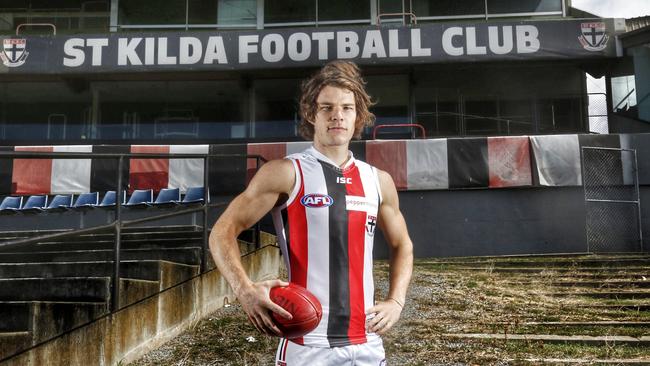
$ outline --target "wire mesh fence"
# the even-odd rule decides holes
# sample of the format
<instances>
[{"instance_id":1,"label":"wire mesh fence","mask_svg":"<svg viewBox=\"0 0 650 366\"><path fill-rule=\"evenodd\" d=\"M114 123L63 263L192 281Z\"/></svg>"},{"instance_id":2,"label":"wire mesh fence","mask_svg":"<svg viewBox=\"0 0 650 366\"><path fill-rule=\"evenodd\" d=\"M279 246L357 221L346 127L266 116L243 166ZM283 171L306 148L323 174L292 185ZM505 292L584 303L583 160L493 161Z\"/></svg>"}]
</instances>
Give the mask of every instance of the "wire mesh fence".
<instances>
[{"instance_id":1,"label":"wire mesh fence","mask_svg":"<svg viewBox=\"0 0 650 366\"><path fill-rule=\"evenodd\" d=\"M640 216L640 205L637 170L636 151L625 149L582 147L583 186L585 199L587 244L589 252L619 252L642 251L642 238Z\"/></svg>"}]
</instances>

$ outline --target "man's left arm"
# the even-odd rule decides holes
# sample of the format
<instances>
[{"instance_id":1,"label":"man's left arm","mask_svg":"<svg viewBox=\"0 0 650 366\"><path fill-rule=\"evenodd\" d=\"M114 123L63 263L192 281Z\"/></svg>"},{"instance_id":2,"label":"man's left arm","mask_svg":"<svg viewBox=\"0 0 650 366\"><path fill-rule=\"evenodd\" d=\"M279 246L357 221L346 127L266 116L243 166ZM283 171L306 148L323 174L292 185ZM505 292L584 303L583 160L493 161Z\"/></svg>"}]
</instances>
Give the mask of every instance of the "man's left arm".
<instances>
[{"instance_id":1,"label":"man's left arm","mask_svg":"<svg viewBox=\"0 0 650 366\"><path fill-rule=\"evenodd\" d=\"M368 321L367 330L381 335L386 333L399 319L406 301L406 295L412 274L413 260L413 247L404 218L399 208L399 198L393 181L390 175L379 169L378 173L382 198L378 216L378 224L386 239L390 249L389 276L389 290L387 298L366 311L369 314L375 313L374 317Z\"/></svg>"}]
</instances>

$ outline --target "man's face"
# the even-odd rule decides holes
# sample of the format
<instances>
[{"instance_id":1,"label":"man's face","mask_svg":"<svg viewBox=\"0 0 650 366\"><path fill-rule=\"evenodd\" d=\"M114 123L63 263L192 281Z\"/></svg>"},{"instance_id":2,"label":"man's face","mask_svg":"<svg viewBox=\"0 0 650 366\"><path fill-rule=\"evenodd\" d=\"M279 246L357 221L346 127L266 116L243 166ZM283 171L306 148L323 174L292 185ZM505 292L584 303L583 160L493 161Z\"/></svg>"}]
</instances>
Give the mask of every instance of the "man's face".
<instances>
[{"instance_id":1,"label":"man's face","mask_svg":"<svg viewBox=\"0 0 650 366\"><path fill-rule=\"evenodd\" d=\"M317 111L314 123L314 143L324 146L336 146L347 145L353 137L355 128L356 115L355 100L354 95L350 90L330 86L326 86L321 91L317 99Z\"/></svg>"}]
</instances>

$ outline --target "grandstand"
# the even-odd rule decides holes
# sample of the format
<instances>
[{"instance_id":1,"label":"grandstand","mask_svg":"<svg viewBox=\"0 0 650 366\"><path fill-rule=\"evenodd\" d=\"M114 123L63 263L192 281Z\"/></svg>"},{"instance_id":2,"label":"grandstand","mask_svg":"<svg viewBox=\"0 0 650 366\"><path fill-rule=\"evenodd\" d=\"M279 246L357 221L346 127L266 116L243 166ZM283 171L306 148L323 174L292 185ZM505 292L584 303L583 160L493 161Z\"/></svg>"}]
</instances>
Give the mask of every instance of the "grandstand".
<instances>
[{"instance_id":1,"label":"grandstand","mask_svg":"<svg viewBox=\"0 0 650 366\"><path fill-rule=\"evenodd\" d=\"M378 124L351 145L354 155L392 174L419 257L434 257L603 252L641 252L649 249L646 199L650 182L650 121L648 27L641 20L603 19L572 8L570 0L503 1L499 0L445 1L365 0L352 8L344 1L201 0L195 1L70 0L55 2L19 0L0 6L0 205L0 364L112 364L133 360L233 298L227 286L213 267L206 245L208 230L227 202L245 186L260 164L306 148L296 132L299 81L330 59L350 59L362 66ZM265 220L240 237L247 268L255 279L277 275L280 262ZM389 254L380 234L374 252L379 259ZM587 79L602 81L606 92L587 90Z\"/></svg>"}]
</instances>

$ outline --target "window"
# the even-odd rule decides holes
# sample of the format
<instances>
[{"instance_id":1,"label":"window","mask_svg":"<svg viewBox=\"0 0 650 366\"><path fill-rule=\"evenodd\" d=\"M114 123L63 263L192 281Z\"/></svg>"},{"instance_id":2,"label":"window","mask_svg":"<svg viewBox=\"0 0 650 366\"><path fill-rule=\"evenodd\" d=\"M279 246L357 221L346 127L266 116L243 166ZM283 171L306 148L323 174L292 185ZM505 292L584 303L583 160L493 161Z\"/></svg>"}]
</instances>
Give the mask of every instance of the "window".
<instances>
[{"instance_id":1,"label":"window","mask_svg":"<svg viewBox=\"0 0 650 366\"><path fill-rule=\"evenodd\" d=\"M525 13L548 12L562 12L562 0L488 0L488 13L491 14Z\"/></svg>"},{"instance_id":2,"label":"window","mask_svg":"<svg viewBox=\"0 0 650 366\"><path fill-rule=\"evenodd\" d=\"M0 116L0 121L2 125L0 139L14 141L50 141L81 140L89 138L88 131L91 102L92 98L87 84L81 83L77 84L58 82L17 82L0 84L0 108L3 112ZM39 108L33 108L35 104Z\"/></svg>"},{"instance_id":3,"label":"window","mask_svg":"<svg viewBox=\"0 0 650 366\"><path fill-rule=\"evenodd\" d=\"M485 14L485 0L469 0L465 1L445 0L412 0L413 11L417 17L442 16L475 15L481 15Z\"/></svg>"},{"instance_id":4,"label":"window","mask_svg":"<svg viewBox=\"0 0 650 366\"><path fill-rule=\"evenodd\" d=\"M349 1L341 0L334 0L324 1L320 0L318 3L318 21L356 20L366 19L370 19L370 1L361 1L357 2L352 5Z\"/></svg>"},{"instance_id":5,"label":"window","mask_svg":"<svg viewBox=\"0 0 650 366\"><path fill-rule=\"evenodd\" d=\"M264 6L264 19L265 23L284 23L307 22L312 22L316 20L316 2L313 0L308 1L300 0L266 0Z\"/></svg>"},{"instance_id":6,"label":"window","mask_svg":"<svg viewBox=\"0 0 650 366\"><path fill-rule=\"evenodd\" d=\"M299 119L298 100L300 79L265 79L255 81L255 119L253 124L251 137L258 138L289 138L298 136L297 129Z\"/></svg>"},{"instance_id":7,"label":"window","mask_svg":"<svg viewBox=\"0 0 650 366\"><path fill-rule=\"evenodd\" d=\"M65 0L57 1L35 0L5 0L0 2L0 33L14 33L20 24L37 23L46 23L55 25L58 33L75 33L81 31L90 31L101 32L108 31L109 17L109 0ZM42 26L22 26L19 34L47 34L52 33L51 28Z\"/></svg>"},{"instance_id":8,"label":"window","mask_svg":"<svg viewBox=\"0 0 650 366\"><path fill-rule=\"evenodd\" d=\"M390 124L397 124L410 123L409 114L409 84L408 75L397 74L399 75L371 76L366 77L368 93L376 104L369 110L376 115L376 121L375 125ZM381 135L387 138L402 138L411 136L411 128L390 128L388 129L382 129ZM371 136L372 128L365 130L365 137Z\"/></svg>"},{"instance_id":9,"label":"window","mask_svg":"<svg viewBox=\"0 0 650 366\"><path fill-rule=\"evenodd\" d=\"M221 140L246 137L246 128L245 115L247 99L241 86L236 81L141 81L127 82L96 82L95 87L99 89L101 117L96 133L97 139L106 140L158 140L177 141L202 139Z\"/></svg>"},{"instance_id":10,"label":"window","mask_svg":"<svg viewBox=\"0 0 650 366\"><path fill-rule=\"evenodd\" d=\"M122 25L153 25L162 24L166 25L177 24L186 24L186 0L119 0L119 23Z\"/></svg>"}]
</instances>

